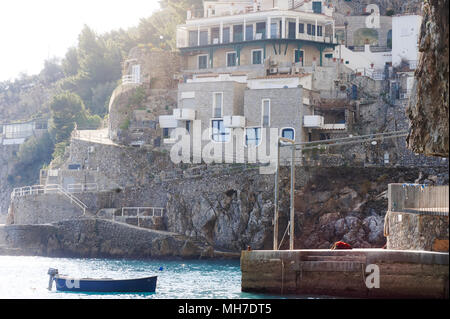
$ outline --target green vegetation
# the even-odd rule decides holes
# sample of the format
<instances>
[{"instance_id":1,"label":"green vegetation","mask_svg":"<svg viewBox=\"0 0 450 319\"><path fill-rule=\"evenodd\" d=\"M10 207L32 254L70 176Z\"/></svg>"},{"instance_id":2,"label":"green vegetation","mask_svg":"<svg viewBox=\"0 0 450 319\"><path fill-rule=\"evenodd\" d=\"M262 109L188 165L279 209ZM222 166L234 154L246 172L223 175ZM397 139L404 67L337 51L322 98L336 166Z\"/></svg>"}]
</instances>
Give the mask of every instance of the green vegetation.
<instances>
[{"instance_id":1,"label":"green vegetation","mask_svg":"<svg viewBox=\"0 0 450 319\"><path fill-rule=\"evenodd\" d=\"M111 31L103 34L97 34L88 26L84 26L79 35L77 45L69 49L62 59L54 58L45 61L44 67L38 75L21 74L15 81L0 82L0 119L5 120L28 120L32 118L50 118L49 132L39 137L33 137L23 144L16 155L13 173L8 176L8 182L12 185L23 185L35 183L38 179L40 168L49 164L51 160L61 157L64 153L75 125L80 129L96 129L108 115L108 107L111 94L120 82L122 73L121 64L133 47L144 46L150 50L174 50L176 46L176 25L185 22L187 8L202 9L202 0L159 0L162 9L139 21L136 27ZM139 106L145 100L146 94L143 88L136 90L130 100L130 106ZM129 127L129 121L122 123L123 127Z\"/></svg>"},{"instance_id":2,"label":"green vegetation","mask_svg":"<svg viewBox=\"0 0 450 319\"><path fill-rule=\"evenodd\" d=\"M42 166L47 165L51 161L54 145L49 133L45 133L39 137L32 137L23 144L21 145L17 154L17 159L12 172L7 179L10 184L15 186L22 185L28 185L34 183L39 177L39 170Z\"/></svg>"}]
</instances>

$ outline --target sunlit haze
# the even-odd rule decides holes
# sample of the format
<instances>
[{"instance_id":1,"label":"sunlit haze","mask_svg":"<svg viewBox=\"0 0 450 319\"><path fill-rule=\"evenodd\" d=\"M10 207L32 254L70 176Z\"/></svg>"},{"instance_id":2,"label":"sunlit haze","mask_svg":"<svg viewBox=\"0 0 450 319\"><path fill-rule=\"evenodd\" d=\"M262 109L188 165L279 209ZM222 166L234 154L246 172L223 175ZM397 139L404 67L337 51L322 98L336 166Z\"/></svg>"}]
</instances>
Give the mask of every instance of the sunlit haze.
<instances>
[{"instance_id":1,"label":"sunlit haze","mask_svg":"<svg viewBox=\"0 0 450 319\"><path fill-rule=\"evenodd\" d=\"M141 18L150 16L155 10L159 9L159 2L155 0L29 0L15 0L13 1L2 1L0 7L0 37L1 41L0 60L0 81L13 80L22 72L29 74L35 74L40 72L46 59L54 57L62 58L69 47L76 45L78 36L84 24L86 24L98 33L107 32L116 29L137 26Z\"/></svg>"}]
</instances>

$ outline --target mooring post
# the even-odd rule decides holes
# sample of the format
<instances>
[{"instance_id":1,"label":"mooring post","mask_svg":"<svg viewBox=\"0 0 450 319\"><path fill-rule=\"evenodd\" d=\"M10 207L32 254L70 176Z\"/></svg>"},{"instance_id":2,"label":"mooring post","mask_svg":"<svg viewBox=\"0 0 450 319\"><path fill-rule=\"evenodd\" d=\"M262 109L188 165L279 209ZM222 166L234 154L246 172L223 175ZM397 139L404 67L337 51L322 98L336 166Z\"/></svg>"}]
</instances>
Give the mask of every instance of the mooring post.
<instances>
[{"instance_id":1,"label":"mooring post","mask_svg":"<svg viewBox=\"0 0 450 319\"><path fill-rule=\"evenodd\" d=\"M290 221L290 250L294 250L294 202L295 182L295 145L296 144L292 143L292 152L291 173L291 194Z\"/></svg>"},{"instance_id":2,"label":"mooring post","mask_svg":"<svg viewBox=\"0 0 450 319\"><path fill-rule=\"evenodd\" d=\"M273 246L273 250L278 250L278 198L279 185L278 187L279 176L280 148L279 146L280 142L278 139L277 144L277 165L275 177L275 183L274 214L274 231Z\"/></svg>"}]
</instances>

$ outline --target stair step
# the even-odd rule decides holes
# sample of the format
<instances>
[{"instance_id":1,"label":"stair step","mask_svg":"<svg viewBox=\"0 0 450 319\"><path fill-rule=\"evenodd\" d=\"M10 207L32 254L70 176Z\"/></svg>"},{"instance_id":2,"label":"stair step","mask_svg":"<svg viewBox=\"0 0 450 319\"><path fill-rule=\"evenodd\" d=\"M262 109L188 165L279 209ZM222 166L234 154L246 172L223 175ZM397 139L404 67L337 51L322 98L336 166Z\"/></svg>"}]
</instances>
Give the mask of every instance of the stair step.
<instances>
[{"instance_id":1,"label":"stair step","mask_svg":"<svg viewBox=\"0 0 450 319\"><path fill-rule=\"evenodd\" d=\"M366 261L366 257L364 256L347 256L349 255L341 256L336 256L324 255L326 256L317 255L313 256L309 255L310 256L305 256L301 259L304 261L335 261L352 262L356 262L365 263Z\"/></svg>"},{"instance_id":2,"label":"stair step","mask_svg":"<svg viewBox=\"0 0 450 319\"><path fill-rule=\"evenodd\" d=\"M363 265L364 263L352 261L305 261L300 263L300 268L299 270L307 272L359 272L363 271Z\"/></svg>"}]
</instances>

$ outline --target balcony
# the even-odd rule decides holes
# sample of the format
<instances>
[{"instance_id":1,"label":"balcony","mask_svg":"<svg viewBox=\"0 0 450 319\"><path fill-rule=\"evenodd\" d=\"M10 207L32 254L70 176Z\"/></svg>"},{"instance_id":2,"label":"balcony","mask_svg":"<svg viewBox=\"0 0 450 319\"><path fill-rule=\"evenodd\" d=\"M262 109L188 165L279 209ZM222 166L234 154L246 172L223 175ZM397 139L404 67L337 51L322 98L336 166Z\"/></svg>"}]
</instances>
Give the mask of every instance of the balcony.
<instances>
[{"instance_id":1,"label":"balcony","mask_svg":"<svg viewBox=\"0 0 450 319\"><path fill-rule=\"evenodd\" d=\"M161 128L174 128L178 127L178 122L173 115L161 115L163 116L159 116L159 123Z\"/></svg>"},{"instance_id":2,"label":"balcony","mask_svg":"<svg viewBox=\"0 0 450 319\"><path fill-rule=\"evenodd\" d=\"M324 117L319 115L305 115L304 118L303 123L303 127L308 128L326 130L345 130L348 126L344 123L333 123L325 124L324 121Z\"/></svg>"},{"instance_id":3,"label":"balcony","mask_svg":"<svg viewBox=\"0 0 450 319\"><path fill-rule=\"evenodd\" d=\"M175 120L186 121L191 121L195 120L195 110L193 109L174 109L173 112L173 116Z\"/></svg>"},{"instance_id":4,"label":"balcony","mask_svg":"<svg viewBox=\"0 0 450 319\"><path fill-rule=\"evenodd\" d=\"M323 116L315 115L306 115L305 117L304 115L303 126L306 128L322 128L322 127L324 124L324 120Z\"/></svg>"},{"instance_id":5,"label":"balcony","mask_svg":"<svg viewBox=\"0 0 450 319\"><path fill-rule=\"evenodd\" d=\"M244 116L223 116L224 126L226 128L244 128L246 123L245 118Z\"/></svg>"}]
</instances>

